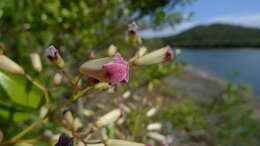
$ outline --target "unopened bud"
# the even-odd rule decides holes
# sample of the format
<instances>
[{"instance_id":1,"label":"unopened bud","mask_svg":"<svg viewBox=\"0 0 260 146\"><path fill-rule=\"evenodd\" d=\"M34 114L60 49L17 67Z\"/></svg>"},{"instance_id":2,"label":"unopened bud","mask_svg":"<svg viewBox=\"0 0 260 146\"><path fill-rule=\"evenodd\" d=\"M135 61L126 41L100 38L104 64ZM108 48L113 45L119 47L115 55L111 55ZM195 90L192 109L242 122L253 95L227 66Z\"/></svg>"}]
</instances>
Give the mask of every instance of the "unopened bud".
<instances>
[{"instance_id":1,"label":"unopened bud","mask_svg":"<svg viewBox=\"0 0 260 146\"><path fill-rule=\"evenodd\" d=\"M53 78L54 84L59 85L62 81L63 76L59 73L56 73L54 76L54 80Z\"/></svg>"},{"instance_id":2,"label":"unopened bud","mask_svg":"<svg viewBox=\"0 0 260 146\"><path fill-rule=\"evenodd\" d=\"M108 50L107 54L108 52L108 56L114 56L117 52L118 48L112 44L112 45L109 46Z\"/></svg>"},{"instance_id":3,"label":"unopened bud","mask_svg":"<svg viewBox=\"0 0 260 146\"><path fill-rule=\"evenodd\" d=\"M82 109L81 111L85 116L89 117L95 115L95 113L91 110L86 109Z\"/></svg>"},{"instance_id":4,"label":"unopened bud","mask_svg":"<svg viewBox=\"0 0 260 146\"><path fill-rule=\"evenodd\" d=\"M97 120L95 124L97 127L101 127L112 124L113 123L121 117L123 113L122 114L122 110L118 109L116 109L106 114Z\"/></svg>"},{"instance_id":5,"label":"unopened bud","mask_svg":"<svg viewBox=\"0 0 260 146\"><path fill-rule=\"evenodd\" d=\"M39 53L33 52L34 53L30 53L31 62L33 67L37 72L41 72L42 70L42 65Z\"/></svg>"},{"instance_id":6,"label":"unopened bud","mask_svg":"<svg viewBox=\"0 0 260 146\"><path fill-rule=\"evenodd\" d=\"M128 141L115 139L110 139L106 140L105 144L108 146L151 146L153 145L147 144L142 144Z\"/></svg>"},{"instance_id":7,"label":"unopened bud","mask_svg":"<svg viewBox=\"0 0 260 146\"><path fill-rule=\"evenodd\" d=\"M167 46L166 47L156 50L143 56L136 59L135 62L136 65L147 65L156 64L171 60L174 57L173 52L171 48L172 47Z\"/></svg>"},{"instance_id":8,"label":"unopened bud","mask_svg":"<svg viewBox=\"0 0 260 146\"><path fill-rule=\"evenodd\" d=\"M67 110L63 112L64 117L65 121L70 125L73 125L74 123L74 118L72 114L69 110Z\"/></svg>"},{"instance_id":9,"label":"unopened bud","mask_svg":"<svg viewBox=\"0 0 260 146\"><path fill-rule=\"evenodd\" d=\"M21 74L21 75L25 73L23 68L17 64L12 60L6 56L2 54L0 54L0 69L1 69L8 72L15 74Z\"/></svg>"},{"instance_id":10,"label":"unopened bud","mask_svg":"<svg viewBox=\"0 0 260 146\"><path fill-rule=\"evenodd\" d=\"M128 25L128 34L129 40L135 43L140 44L142 43L142 41L138 34L138 28L139 28L137 24L134 22Z\"/></svg>"},{"instance_id":11,"label":"unopened bud","mask_svg":"<svg viewBox=\"0 0 260 146\"><path fill-rule=\"evenodd\" d=\"M149 137L160 142L163 142L165 138L165 136L157 132L150 132L147 134L148 136Z\"/></svg>"},{"instance_id":12,"label":"unopened bud","mask_svg":"<svg viewBox=\"0 0 260 146\"><path fill-rule=\"evenodd\" d=\"M139 48L137 52L137 57L140 57L145 55L147 51L147 48L144 46L143 46Z\"/></svg>"},{"instance_id":13,"label":"unopened bud","mask_svg":"<svg viewBox=\"0 0 260 146\"><path fill-rule=\"evenodd\" d=\"M151 110L150 108L146 114L147 117L151 117L152 116L156 113L157 109L158 108L151 108Z\"/></svg>"},{"instance_id":14,"label":"unopened bud","mask_svg":"<svg viewBox=\"0 0 260 146\"><path fill-rule=\"evenodd\" d=\"M81 128L83 125L80 120L79 118L75 118L73 125L73 129L77 131L77 129Z\"/></svg>"},{"instance_id":15,"label":"unopened bud","mask_svg":"<svg viewBox=\"0 0 260 146\"><path fill-rule=\"evenodd\" d=\"M131 93L130 91L126 91L125 93L124 91L123 98L125 98L126 99L130 97Z\"/></svg>"},{"instance_id":16,"label":"unopened bud","mask_svg":"<svg viewBox=\"0 0 260 146\"><path fill-rule=\"evenodd\" d=\"M160 123L151 123L153 124L150 124L147 126L147 130L151 130L149 131L156 130L160 130L162 128L162 124Z\"/></svg>"},{"instance_id":17,"label":"unopened bud","mask_svg":"<svg viewBox=\"0 0 260 146\"><path fill-rule=\"evenodd\" d=\"M121 82L126 82L128 81L128 77L129 67L128 62L125 61L120 54L121 53L116 53L113 57L109 57L91 60L86 62L80 67L80 71L82 74L86 74L91 77L102 81L108 82L113 85L118 83Z\"/></svg>"},{"instance_id":18,"label":"unopened bud","mask_svg":"<svg viewBox=\"0 0 260 146\"><path fill-rule=\"evenodd\" d=\"M64 61L60 55L58 51L54 46L49 46L51 47L46 48L45 52L47 57L56 65L61 68L65 67L64 66Z\"/></svg>"},{"instance_id":19,"label":"unopened bud","mask_svg":"<svg viewBox=\"0 0 260 146\"><path fill-rule=\"evenodd\" d=\"M46 117L46 115L48 112L48 108L44 106L43 105L40 109L40 118L43 118L45 115Z\"/></svg>"}]
</instances>

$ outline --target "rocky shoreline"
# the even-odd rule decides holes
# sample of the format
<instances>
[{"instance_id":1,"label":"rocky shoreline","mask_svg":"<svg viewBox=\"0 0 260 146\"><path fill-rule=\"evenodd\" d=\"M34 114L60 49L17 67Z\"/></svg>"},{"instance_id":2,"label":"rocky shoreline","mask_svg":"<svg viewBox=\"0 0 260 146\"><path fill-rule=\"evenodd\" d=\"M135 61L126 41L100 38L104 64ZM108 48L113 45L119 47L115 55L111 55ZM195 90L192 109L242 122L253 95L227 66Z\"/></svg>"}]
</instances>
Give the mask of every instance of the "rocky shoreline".
<instances>
[{"instance_id":1,"label":"rocky shoreline","mask_svg":"<svg viewBox=\"0 0 260 146\"><path fill-rule=\"evenodd\" d=\"M211 97L220 95L226 87L228 83L228 81L212 73L206 71L202 69L200 69L190 65L187 65L183 70L183 75L179 77L171 76L164 78L164 82L168 85L179 89L183 91L183 93L190 94L192 94L192 96L201 97Z\"/></svg>"}]
</instances>

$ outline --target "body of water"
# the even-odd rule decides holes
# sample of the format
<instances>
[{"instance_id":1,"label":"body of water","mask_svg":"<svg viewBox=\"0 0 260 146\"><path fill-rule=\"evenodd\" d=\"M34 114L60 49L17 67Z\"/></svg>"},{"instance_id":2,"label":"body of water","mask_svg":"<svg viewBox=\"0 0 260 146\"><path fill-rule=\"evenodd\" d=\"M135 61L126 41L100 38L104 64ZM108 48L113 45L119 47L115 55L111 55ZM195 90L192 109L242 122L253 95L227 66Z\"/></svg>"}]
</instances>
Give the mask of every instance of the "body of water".
<instances>
[{"instance_id":1,"label":"body of water","mask_svg":"<svg viewBox=\"0 0 260 146\"><path fill-rule=\"evenodd\" d=\"M246 50L234 49L230 50L216 49L211 50L199 49L182 49L183 55L179 56L179 60L182 60L194 66L201 68L232 81L237 82L247 83L252 85L254 93L257 95L260 95L260 50Z\"/></svg>"}]
</instances>

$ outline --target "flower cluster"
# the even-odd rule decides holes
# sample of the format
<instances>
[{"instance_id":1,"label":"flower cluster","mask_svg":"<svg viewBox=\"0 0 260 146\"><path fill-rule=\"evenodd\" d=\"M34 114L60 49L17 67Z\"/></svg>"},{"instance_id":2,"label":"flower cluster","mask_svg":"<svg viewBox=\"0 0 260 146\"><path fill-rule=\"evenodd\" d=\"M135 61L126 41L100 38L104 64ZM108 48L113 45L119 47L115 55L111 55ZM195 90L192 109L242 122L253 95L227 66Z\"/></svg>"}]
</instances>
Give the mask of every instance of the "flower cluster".
<instances>
[{"instance_id":1,"label":"flower cluster","mask_svg":"<svg viewBox=\"0 0 260 146\"><path fill-rule=\"evenodd\" d=\"M24 76L36 86L43 91L46 102L44 106L41 109L41 114L40 119L23 131L10 141L10 143L17 143L18 140L28 132L38 125L43 123L50 117L55 116L55 112L59 111L69 104L83 96L89 89L111 89L121 82L128 82L129 78L129 73L133 66L140 66L157 64L174 59L174 54L171 47L168 46L149 52L147 48L141 45L141 40L138 34L138 27L136 23L129 24L128 32L130 40L139 45L136 51L130 58L126 59L120 53L115 45L111 45L107 50L108 57L100 58L96 58L95 53L92 49L89 53L89 59L79 67L79 75L74 78L69 75L65 70L65 62L61 56L60 51L53 46L46 48L45 53L50 62L51 62L58 68L60 72L55 73L53 80L54 85L59 86L65 77L73 91L73 96L60 105L52 109L49 98L49 92L45 85L35 81L31 76L26 73L24 69L2 53L0 53L0 69L5 71ZM116 122L124 122L124 112L129 112L129 108L120 103L119 107L105 114L96 120L92 125L84 130L81 130L84 126L78 118L74 118L70 111L63 112L63 120L55 120L64 127L61 130L69 136L63 134L59 136L59 139L56 139L56 146L72 146L76 143L79 146L83 145L94 146L152 146L149 144L143 144L127 141L116 139L106 138L102 138L102 140L94 141L88 139L82 138L91 135L91 133L95 133L98 129L114 124ZM43 69L39 53L33 51L30 55L32 66L36 72L42 72ZM158 130L162 127L160 123L150 123L147 128L148 131ZM148 135L152 138L165 140L165 138L155 133L151 133ZM147 117L151 116L157 111L154 107L147 113ZM57 136L49 132L45 135L50 138L53 137L57 138ZM84 109L84 114L93 115L93 112ZM82 84L83 76L87 76L86 84ZM126 92L122 98L126 98L130 96L130 92ZM76 138L77 143L71 137Z\"/></svg>"}]
</instances>

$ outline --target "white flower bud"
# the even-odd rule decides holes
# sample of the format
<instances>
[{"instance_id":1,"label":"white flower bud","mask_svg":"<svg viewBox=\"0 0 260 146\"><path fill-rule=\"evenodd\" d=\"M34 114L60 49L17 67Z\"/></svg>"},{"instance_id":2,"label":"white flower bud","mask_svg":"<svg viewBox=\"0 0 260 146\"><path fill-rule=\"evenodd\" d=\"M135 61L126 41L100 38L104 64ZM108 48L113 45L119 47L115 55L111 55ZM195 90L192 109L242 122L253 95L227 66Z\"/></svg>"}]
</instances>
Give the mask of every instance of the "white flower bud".
<instances>
[{"instance_id":1,"label":"white flower bud","mask_svg":"<svg viewBox=\"0 0 260 146\"><path fill-rule=\"evenodd\" d=\"M83 125L80 120L79 118L75 118L73 125L74 130L76 130L76 131L83 126Z\"/></svg>"},{"instance_id":2,"label":"white flower bud","mask_svg":"<svg viewBox=\"0 0 260 146\"><path fill-rule=\"evenodd\" d=\"M32 53L30 53L31 62L33 67L37 72L41 72L42 70L42 65L41 61L40 56L38 53L34 52Z\"/></svg>"},{"instance_id":3,"label":"white flower bud","mask_svg":"<svg viewBox=\"0 0 260 146\"><path fill-rule=\"evenodd\" d=\"M156 130L160 130L162 128L162 124L160 123L151 123L153 124L150 124L147 126L147 130L151 130L149 131Z\"/></svg>"},{"instance_id":4,"label":"white flower bud","mask_svg":"<svg viewBox=\"0 0 260 146\"><path fill-rule=\"evenodd\" d=\"M40 118L43 118L48 112L48 108L44 106L43 105L40 109Z\"/></svg>"},{"instance_id":5,"label":"white flower bud","mask_svg":"<svg viewBox=\"0 0 260 146\"><path fill-rule=\"evenodd\" d=\"M105 142L107 146L152 146L149 144L142 144L128 141L115 139L107 139L109 140L105 140L107 141Z\"/></svg>"},{"instance_id":6,"label":"white flower bud","mask_svg":"<svg viewBox=\"0 0 260 146\"><path fill-rule=\"evenodd\" d=\"M0 69L2 69L2 70L16 74L21 74L21 75L25 73L23 68L21 67L12 60L6 56L2 54L0 54Z\"/></svg>"},{"instance_id":7,"label":"white flower bud","mask_svg":"<svg viewBox=\"0 0 260 146\"><path fill-rule=\"evenodd\" d=\"M120 109L116 109L106 114L97 120L95 124L97 127L100 127L112 124L113 123L120 118L120 115L121 117L123 113L122 112Z\"/></svg>"},{"instance_id":8,"label":"white flower bud","mask_svg":"<svg viewBox=\"0 0 260 146\"><path fill-rule=\"evenodd\" d=\"M108 55L109 57L110 55L110 57L115 55L118 49L116 46L112 45L110 45L108 49L108 53L107 51Z\"/></svg>"},{"instance_id":9,"label":"white flower bud","mask_svg":"<svg viewBox=\"0 0 260 146\"><path fill-rule=\"evenodd\" d=\"M125 99L129 97L130 97L131 93L130 91L126 91L125 93L124 91L123 98L125 98Z\"/></svg>"},{"instance_id":10,"label":"white flower bud","mask_svg":"<svg viewBox=\"0 0 260 146\"><path fill-rule=\"evenodd\" d=\"M154 132L150 132L147 134L148 136L149 137L160 142L164 141L165 137L166 136L159 134L161 133Z\"/></svg>"},{"instance_id":11,"label":"white flower bud","mask_svg":"<svg viewBox=\"0 0 260 146\"><path fill-rule=\"evenodd\" d=\"M144 56L147 51L147 48L144 46L143 46L139 48L137 52L137 57L139 57Z\"/></svg>"},{"instance_id":12,"label":"white flower bud","mask_svg":"<svg viewBox=\"0 0 260 146\"><path fill-rule=\"evenodd\" d=\"M151 117L151 116L155 115L155 114L157 110L157 108L152 108L149 110L148 111L146 114L147 117Z\"/></svg>"},{"instance_id":13,"label":"white flower bud","mask_svg":"<svg viewBox=\"0 0 260 146\"><path fill-rule=\"evenodd\" d=\"M86 109L82 109L81 111L85 116L89 117L95 115L95 113L91 110Z\"/></svg>"},{"instance_id":14,"label":"white flower bud","mask_svg":"<svg viewBox=\"0 0 260 146\"><path fill-rule=\"evenodd\" d=\"M54 80L53 78L54 84L59 85L62 81L63 76L59 73L56 73L54 76Z\"/></svg>"},{"instance_id":15,"label":"white flower bud","mask_svg":"<svg viewBox=\"0 0 260 146\"><path fill-rule=\"evenodd\" d=\"M64 114L64 118L67 123L67 124L72 125L74 124L74 118L71 112L70 111L66 111L62 114Z\"/></svg>"},{"instance_id":16,"label":"white flower bud","mask_svg":"<svg viewBox=\"0 0 260 146\"><path fill-rule=\"evenodd\" d=\"M174 57L173 54L172 49L168 46L165 47L157 50L156 50L141 57L138 58L133 62L137 65L148 65L161 63L172 59Z\"/></svg>"}]
</instances>

